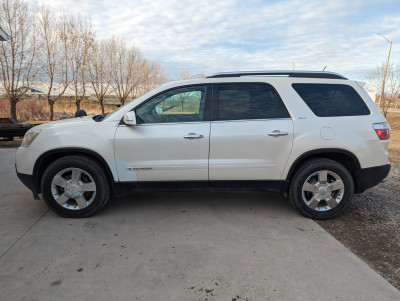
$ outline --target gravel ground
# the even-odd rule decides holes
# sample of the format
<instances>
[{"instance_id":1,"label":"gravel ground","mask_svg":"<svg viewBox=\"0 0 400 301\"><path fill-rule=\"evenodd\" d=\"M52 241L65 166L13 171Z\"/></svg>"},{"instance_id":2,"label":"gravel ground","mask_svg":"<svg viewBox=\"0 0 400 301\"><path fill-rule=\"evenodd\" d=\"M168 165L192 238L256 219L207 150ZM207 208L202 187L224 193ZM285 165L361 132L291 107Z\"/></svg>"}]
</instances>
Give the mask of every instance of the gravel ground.
<instances>
[{"instance_id":1,"label":"gravel ground","mask_svg":"<svg viewBox=\"0 0 400 301\"><path fill-rule=\"evenodd\" d=\"M400 164L394 164L392 168L387 182L379 185L361 194L355 196L351 205L342 215L332 220L322 221L317 221L317 223L358 256L366 262L376 271L400 291Z\"/></svg>"}]
</instances>

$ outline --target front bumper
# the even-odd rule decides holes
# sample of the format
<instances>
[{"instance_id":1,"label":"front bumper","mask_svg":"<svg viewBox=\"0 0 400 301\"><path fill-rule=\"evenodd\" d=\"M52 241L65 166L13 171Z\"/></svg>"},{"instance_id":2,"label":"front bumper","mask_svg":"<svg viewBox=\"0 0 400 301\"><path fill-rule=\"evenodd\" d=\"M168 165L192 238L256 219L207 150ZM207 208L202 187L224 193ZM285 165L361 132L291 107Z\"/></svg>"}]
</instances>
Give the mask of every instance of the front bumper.
<instances>
[{"instance_id":1,"label":"front bumper","mask_svg":"<svg viewBox=\"0 0 400 301\"><path fill-rule=\"evenodd\" d=\"M17 176L24 185L32 191L34 199L37 200L39 200L40 199L38 193L35 179L33 175L29 175L21 173L20 174L17 170L16 172Z\"/></svg>"},{"instance_id":2,"label":"front bumper","mask_svg":"<svg viewBox=\"0 0 400 301\"><path fill-rule=\"evenodd\" d=\"M389 173L391 166L390 162L389 164L384 165L361 169L361 170L358 175L357 184L355 189L355 193L361 193L370 188L375 186L384 181Z\"/></svg>"}]
</instances>

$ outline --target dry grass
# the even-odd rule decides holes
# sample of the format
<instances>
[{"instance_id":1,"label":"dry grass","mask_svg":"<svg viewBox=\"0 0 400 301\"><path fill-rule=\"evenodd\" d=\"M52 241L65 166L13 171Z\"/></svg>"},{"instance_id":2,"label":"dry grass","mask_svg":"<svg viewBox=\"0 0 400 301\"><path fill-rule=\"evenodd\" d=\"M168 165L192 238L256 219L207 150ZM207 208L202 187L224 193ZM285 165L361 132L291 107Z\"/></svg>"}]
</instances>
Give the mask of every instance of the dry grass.
<instances>
[{"instance_id":1,"label":"dry grass","mask_svg":"<svg viewBox=\"0 0 400 301\"><path fill-rule=\"evenodd\" d=\"M400 114L396 113L390 113L387 115L387 119L391 127L391 135L389 145L389 159L391 163L400 163Z\"/></svg>"},{"instance_id":2,"label":"dry grass","mask_svg":"<svg viewBox=\"0 0 400 301\"><path fill-rule=\"evenodd\" d=\"M45 99L35 98L26 98L17 103L17 117L20 122L33 121L47 121L49 118L49 107ZM73 100L67 99L59 99L54 106L54 118L55 120L73 117L76 111L76 106ZM83 100L81 103L81 109L85 110L88 115L94 115L101 114L101 108L99 103L91 100ZM8 99L0 99L0 117L10 117L10 105ZM113 105L105 105L105 112L111 112L117 108Z\"/></svg>"}]
</instances>

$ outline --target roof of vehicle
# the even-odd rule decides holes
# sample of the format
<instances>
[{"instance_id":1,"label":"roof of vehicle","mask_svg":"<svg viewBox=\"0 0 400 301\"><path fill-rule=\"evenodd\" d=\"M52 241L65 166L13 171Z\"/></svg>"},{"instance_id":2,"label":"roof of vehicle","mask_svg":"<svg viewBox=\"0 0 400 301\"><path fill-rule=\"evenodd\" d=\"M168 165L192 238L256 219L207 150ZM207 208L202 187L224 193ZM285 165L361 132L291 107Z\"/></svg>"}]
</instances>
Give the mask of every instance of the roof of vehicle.
<instances>
[{"instance_id":1,"label":"roof of vehicle","mask_svg":"<svg viewBox=\"0 0 400 301\"><path fill-rule=\"evenodd\" d=\"M206 77L209 78L220 78L231 77L254 76L282 76L304 78L314 78L335 79L340 79L347 80L347 78L340 74L334 72L324 71L310 71L298 70L294 71L294 70L289 71L285 70L268 70L264 71L247 71L227 72L223 72L217 73Z\"/></svg>"}]
</instances>

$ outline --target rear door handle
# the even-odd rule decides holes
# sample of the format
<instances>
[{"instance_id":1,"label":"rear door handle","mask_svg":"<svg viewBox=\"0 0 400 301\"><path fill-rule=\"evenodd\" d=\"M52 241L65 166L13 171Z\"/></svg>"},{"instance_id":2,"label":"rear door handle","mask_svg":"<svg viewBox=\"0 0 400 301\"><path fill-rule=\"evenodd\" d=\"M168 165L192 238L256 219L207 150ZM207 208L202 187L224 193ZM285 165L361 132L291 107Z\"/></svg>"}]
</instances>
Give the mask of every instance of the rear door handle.
<instances>
[{"instance_id":1,"label":"rear door handle","mask_svg":"<svg viewBox=\"0 0 400 301\"><path fill-rule=\"evenodd\" d=\"M184 136L185 139L191 139L189 140L195 139L199 139L204 138L204 135L194 133L190 133Z\"/></svg>"},{"instance_id":2,"label":"rear door handle","mask_svg":"<svg viewBox=\"0 0 400 301\"><path fill-rule=\"evenodd\" d=\"M286 132L282 131L282 132L278 130L274 130L274 131L267 134L270 136L277 137L281 136L285 136L289 134L290 133Z\"/></svg>"}]
</instances>

